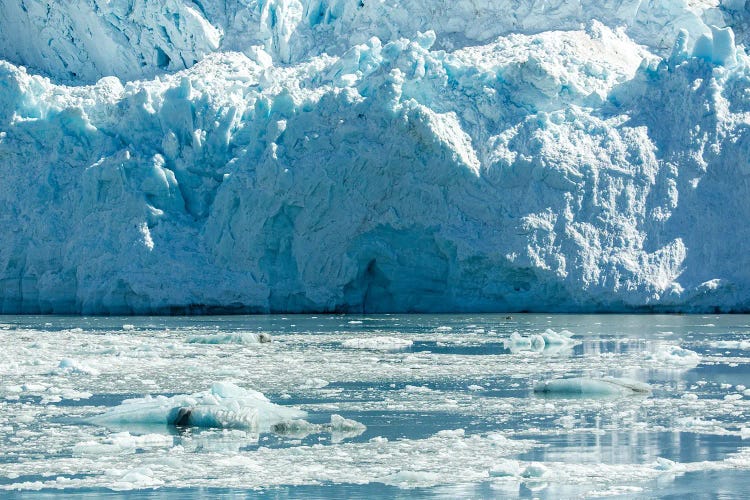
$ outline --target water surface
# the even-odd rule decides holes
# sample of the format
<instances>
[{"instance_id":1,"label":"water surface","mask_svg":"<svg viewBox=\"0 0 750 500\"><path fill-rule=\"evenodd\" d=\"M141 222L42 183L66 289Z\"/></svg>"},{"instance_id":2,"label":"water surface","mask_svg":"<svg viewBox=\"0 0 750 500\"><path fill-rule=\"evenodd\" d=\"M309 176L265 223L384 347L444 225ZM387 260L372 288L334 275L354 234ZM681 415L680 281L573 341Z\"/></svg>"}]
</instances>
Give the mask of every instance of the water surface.
<instances>
[{"instance_id":1,"label":"water surface","mask_svg":"<svg viewBox=\"0 0 750 500\"><path fill-rule=\"evenodd\" d=\"M14 496L72 493L94 497L112 491L160 497L211 496L221 493L274 497L370 498L375 497L527 497L560 498L603 496L681 497L686 491L709 498L739 496L750 483L749 402L750 316L634 315L469 315L273 316L100 318L1 316L0 326L0 489ZM91 425L87 419L114 409L125 400L150 395L176 396L206 391L218 380L263 392L273 403L307 410L310 424L326 424L334 414L366 425L364 432L345 434L324 430L292 435L261 429L207 429L161 425ZM600 397L536 394L533 389L540 382L567 377L597 378L616 377L650 384L651 393ZM239 332L270 333L274 342L259 344L203 344L188 342L195 337ZM551 342L569 336L570 342Z\"/></svg>"}]
</instances>

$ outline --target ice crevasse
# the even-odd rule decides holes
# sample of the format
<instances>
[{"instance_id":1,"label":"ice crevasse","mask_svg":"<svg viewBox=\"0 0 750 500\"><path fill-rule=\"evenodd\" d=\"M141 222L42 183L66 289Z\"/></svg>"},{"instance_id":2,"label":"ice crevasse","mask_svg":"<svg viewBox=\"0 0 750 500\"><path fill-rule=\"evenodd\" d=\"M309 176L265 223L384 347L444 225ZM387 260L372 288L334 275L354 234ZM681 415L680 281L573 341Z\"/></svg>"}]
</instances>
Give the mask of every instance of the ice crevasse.
<instances>
[{"instance_id":1,"label":"ice crevasse","mask_svg":"<svg viewBox=\"0 0 750 500\"><path fill-rule=\"evenodd\" d=\"M2 312L117 313L320 311L747 311L750 307L750 230L750 61L743 45L750 12L737 1L474 2L281 0L220 2L80 0L68 3L0 0L0 174L0 304Z\"/></svg>"}]
</instances>

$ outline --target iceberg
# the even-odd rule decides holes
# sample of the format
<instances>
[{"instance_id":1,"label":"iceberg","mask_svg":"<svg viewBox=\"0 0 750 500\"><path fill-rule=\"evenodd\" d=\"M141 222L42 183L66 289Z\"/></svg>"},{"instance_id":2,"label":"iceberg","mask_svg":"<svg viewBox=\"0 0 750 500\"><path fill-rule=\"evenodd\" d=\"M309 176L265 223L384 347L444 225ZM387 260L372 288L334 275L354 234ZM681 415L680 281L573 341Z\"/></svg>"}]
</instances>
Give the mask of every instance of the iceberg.
<instances>
[{"instance_id":1,"label":"iceberg","mask_svg":"<svg viewBox=\"0 0 750 500\"><path fill-rule=\"evenodd\" d=\"M648 384L628 379L607 377L603 378L574 377L570 378L555 379L537 384L534 388L535 393L548 396L569 397L606 397L643 394L650 394L651 390Z\"/></svg>"},{"instance_id":2,"label":"iceberg","mask_svg":"<svg viewBox=\"0 0 750 500\"><path fill-rule=\"evenodd\" d=\"M651 311L725 312L750 310L750 253L742 251L748 238L750 154L745 90L750 84L744 12L737 1L708 2L619 0L568 2L496 0L477 6L473 2L294 0L58 2L0 0L0 219L5 230L0 251L0 313L145 314L291 312Z\"/></svg>"},{"instance_id":3,"label":"iceberg","mask_svg":"<svg viewBox=\"0 0 750 500\"><path fill-rule=\"evenodd\" d=\"M570 351L576 345L582 343L572 338L574 334L568 330L564 330L557 332L551 329L547 329L542 334L531 334L527 336L523 336L516 332L512 333L511 336L503 341L504 347L508 349L514 354L525 351L529 351L542 352L546 354L556 354L562 352Z\"/></svg>"},{"instance_id":4,"label":"iceberg","mask_svg":"<svg viewBox=\"0 0 750 500\"><path fill-rule=\"evenodd\" d=\"M188 337L187 342L197 344L233 344L248 345L269 343L272 342L272 336L267 333L239 332L233 332L229 333L223 333L204 335L197 335Z\"/></svg>"},{"instance_id":5,"label":"iceberg","mask_svg":"<svg viewBox=\"0 0 750 500\"><path fill-rule=\"evenodd\" d=\"M253 432L268 432L273 425L288 420L305 418L308 413L293 407L284 407L270 402L262 393L249 389L244 389L228 382L218 382L213 384L210 390L189 395L179 395L171 397L161 396L140 398L125 400L118 406L87 419L88 423L104 426L126 426L133 423L138 426L159 425L167 425L208 428L241 429Z\"/></svg>"}]
</instances>

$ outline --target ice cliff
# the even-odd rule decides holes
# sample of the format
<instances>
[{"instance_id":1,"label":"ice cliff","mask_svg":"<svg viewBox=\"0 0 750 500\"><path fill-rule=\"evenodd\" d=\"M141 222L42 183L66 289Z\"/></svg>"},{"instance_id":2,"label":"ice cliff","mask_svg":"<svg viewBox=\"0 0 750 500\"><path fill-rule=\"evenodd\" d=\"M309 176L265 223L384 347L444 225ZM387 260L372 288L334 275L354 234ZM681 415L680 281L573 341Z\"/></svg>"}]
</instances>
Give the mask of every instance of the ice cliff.
<instances>
[{"instance_id":1,"label":"ice cliff","mask_svg":"<svg viewBox=\"0 0 750 500\"><path fill-rule=\"evenodd\" d=\"M0 295L1 312L124 313L243 311L745 311L750 310L750 229L750 60L745 50L750 12L743 1L631 0L582 1L274 0L76 0L69 2L0 0Z\"/></svg>"}]
</instances>

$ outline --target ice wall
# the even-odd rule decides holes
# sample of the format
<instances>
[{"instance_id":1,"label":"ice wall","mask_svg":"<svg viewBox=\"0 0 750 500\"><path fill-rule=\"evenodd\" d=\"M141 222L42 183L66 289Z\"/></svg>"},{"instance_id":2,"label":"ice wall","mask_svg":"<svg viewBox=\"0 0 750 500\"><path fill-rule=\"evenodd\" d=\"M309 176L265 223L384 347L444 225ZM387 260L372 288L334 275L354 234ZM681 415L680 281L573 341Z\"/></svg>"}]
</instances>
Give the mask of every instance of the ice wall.
<instances>
[{"instance_id":1,"label":"ice wall","mask_svg":"<svg viewBox=\"0 0 750 500\"><path fill-rule=\"evenodd\" d=\"M705 25L705 19L723 20L729 6L712 2L447 2L438 10L433 2L346 2L167 2L158 12L147 2L81 2L76 9L57 3L47 5L63 22L68 68L86 67L83 81L114 73L89 85L65 86L71 76L53 56L31 61L38 40L0 31L9 62L0 62L0 221L5 229L0 247L0 303L3 312L129 313L238 311L502 311L747 310L750 299L750 252L744 251L749 205L750 64L732 29ZM90 24L110 20L90 50L77 38L87 4ZM37 2L0 2L5 23L13 8L30 11ZM139 65L157 44L170 63ZM128 33L138 33L139 45L107 45ZM177 22L166 45L154 25ZM160 75L138 81L133 77L158 71Z\"/></svg>"},{"instance_id":2,"label":"ice wall","mask_svg":"<svg viewBox=\"0 0 750 500\"><path fill-rule=\"evenodd\" d=\"M634 40L657 51L669 50L680 29L687 29L694 39L710 30L704 21L723 26L724 20L717 2L696 0L576 0L572 1L526 0L402 0L396 1L368 0L73 0L62 2L43 0L0 0L0 58L24 66L60 81L93 83L105 75L130 80L191 67L207 55L220 50L243 51L249 56L261 47L279 63L297 63L321 54L340 55L354 45L364 43L374 36L384 40L415 37L419 31L433 30L436 34L436 48L451 49L488 42L499 36L513 33L534 34L546 31L577 29L594 19L612 27L623 26ZM733 15L740 8L738 0L726 1L726 12Z\"/></svg>"}]
</instances>

